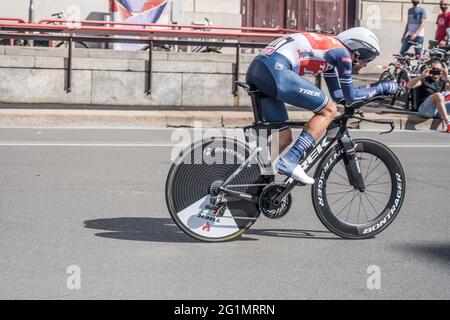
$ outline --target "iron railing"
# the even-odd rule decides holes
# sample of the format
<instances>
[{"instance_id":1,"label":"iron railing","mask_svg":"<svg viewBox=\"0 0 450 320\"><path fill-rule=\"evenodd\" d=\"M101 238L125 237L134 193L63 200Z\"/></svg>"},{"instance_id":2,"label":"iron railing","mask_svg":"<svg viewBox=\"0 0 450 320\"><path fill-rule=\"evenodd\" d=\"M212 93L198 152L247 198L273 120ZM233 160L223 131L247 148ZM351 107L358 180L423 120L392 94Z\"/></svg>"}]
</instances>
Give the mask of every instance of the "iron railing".
<instances>
[{"instance_id":1,"label":"iron railing","mask_svg":"<svg viewBox=\"0 0 450 320\"><path fill-rule=\"evenodd\" d=\"M18 18L0 18L0 39L15 39L39 41L63 41L68 43L68 50L66 67L66 92L72 92L72 67L74 42L115 43L128 43L148 45L148 67L146 71L145 92L149 96L152 92L152 78L154 46L168 45L189 46L217 46L235 48L236 52L235 62L233 68L233 77L232 92L234 96L238 96L238 87L236 83L239 79L241 48L261 49L274 39L281 37L288 33L300 32L296 30L273 28L229 27L168 24L145 24L121 22L83 20L75 21L60 19L44 19L35 24L26 22ZM220 39L224 42L210 41L204 39ZM320 85L320 78L316 78L316 84Z\"/></svg>"}]
</instances>

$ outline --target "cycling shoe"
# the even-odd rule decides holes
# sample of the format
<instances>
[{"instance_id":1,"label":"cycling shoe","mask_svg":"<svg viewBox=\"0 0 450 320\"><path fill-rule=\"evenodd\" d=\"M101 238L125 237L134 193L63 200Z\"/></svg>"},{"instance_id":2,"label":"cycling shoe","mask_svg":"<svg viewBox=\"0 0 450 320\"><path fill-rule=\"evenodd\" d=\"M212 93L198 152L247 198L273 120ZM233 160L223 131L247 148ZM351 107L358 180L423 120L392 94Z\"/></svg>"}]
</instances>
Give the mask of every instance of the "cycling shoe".
<instances>
[{"instance_id":1,"label":"cycling shoe","mask_svg":"<svg viewBox=\"0 0 450 320\"><path fill-rule=\"evenodd\" d=\"M310 185L314 184L314 179L308 176L298 163L293 163L289 162L282 158L280 158L277 164L277 169L279 173L287 176L292 178L297 181Z\"/></svg>"}]
</instances>

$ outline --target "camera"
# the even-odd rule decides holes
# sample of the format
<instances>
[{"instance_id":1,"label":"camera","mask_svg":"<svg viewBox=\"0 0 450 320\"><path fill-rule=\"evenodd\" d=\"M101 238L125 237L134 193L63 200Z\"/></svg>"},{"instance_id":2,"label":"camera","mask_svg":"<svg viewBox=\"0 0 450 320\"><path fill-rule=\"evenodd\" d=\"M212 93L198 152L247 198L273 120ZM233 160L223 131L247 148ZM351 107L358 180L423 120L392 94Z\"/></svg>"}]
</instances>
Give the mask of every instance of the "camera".
<instances>
[{"instance_id":1,"label":"camera","mask_svg":"<svg viewBox=\"0 0 450 320\"><path fill-rule=\"evenodd\" d=\"M431 69L430 71L430 75L434 76L441 75L441 69Z\"/></svg>"}]
</instances>

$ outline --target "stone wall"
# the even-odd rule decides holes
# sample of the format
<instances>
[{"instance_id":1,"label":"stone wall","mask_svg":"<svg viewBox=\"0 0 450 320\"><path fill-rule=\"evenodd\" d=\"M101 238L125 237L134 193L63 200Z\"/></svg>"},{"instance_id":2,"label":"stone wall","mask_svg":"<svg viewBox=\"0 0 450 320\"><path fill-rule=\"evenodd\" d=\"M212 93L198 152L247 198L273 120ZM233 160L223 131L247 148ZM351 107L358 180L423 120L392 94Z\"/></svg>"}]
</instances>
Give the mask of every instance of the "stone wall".
<instances>
[{"instance_id":1,"label":"stone wall","mask_svg":"<svg viewBox=\"0 0 450 320\"><path fill-rule=\"evenodd\" d=\"M147 75L146 71L148 53L94 49L74 49L72 93L65 93L67 49L12 47L0 47L0 103L53 103L109 105L212 106L249 106L250 102L247 95L243 93L237 98L232 95L234 55L224 54L204 54L155 52L153 64L153 93L149 97L144 93ZM242 81L253 55L242 54L240 76Z\"/></svg>"}]
</instances>

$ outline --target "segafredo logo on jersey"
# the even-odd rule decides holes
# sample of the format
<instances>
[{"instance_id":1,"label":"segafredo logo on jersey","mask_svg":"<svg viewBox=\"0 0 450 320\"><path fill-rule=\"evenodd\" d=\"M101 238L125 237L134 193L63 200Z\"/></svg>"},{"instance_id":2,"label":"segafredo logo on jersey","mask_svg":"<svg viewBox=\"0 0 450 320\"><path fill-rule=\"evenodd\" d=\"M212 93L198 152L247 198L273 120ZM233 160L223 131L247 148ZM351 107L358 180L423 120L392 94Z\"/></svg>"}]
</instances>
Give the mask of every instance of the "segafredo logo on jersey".
<instances>
[{"instance_id":1,"label":"segafredo logo on jersey","mask_svg":"<svg viewBox=\"0 0 450 320\"><path fill-rule=\"evenodd\" d=\"M299 92L305 94L315 97L316 97L320 96L321 92L319 92L312 90L301 88L300 87Z\"/></svg>"},{"instance_id":2,"label":"segafredo logo on jersey","mask_svg":"<svg viewBox=\"0 0 450 320\"><path fill-rule=\"evenodd\" d=\"M312 50L310 51L305 51L299 50L297 51L298 55L298 58L301 59L308 59L315 56L314 52Z\"/></svg>"}]
</instances>

